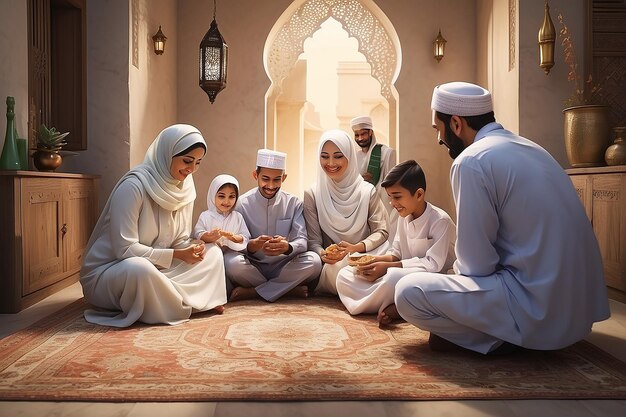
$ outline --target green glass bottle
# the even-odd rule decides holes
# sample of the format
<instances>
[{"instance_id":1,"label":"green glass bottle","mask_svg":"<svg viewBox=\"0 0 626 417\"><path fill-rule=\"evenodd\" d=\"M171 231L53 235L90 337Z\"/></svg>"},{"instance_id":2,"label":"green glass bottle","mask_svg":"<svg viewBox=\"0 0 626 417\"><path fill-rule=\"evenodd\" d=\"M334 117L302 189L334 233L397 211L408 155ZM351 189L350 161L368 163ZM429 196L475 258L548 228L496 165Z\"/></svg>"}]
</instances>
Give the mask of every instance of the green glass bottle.
<instances>
[{"instance_id":1,"label":"green glass bottle","mask_svg":"<svg viewBox=\"0 0 626 417\"><path fill-rule=\"evenodd\" d=\"M27 139L20 137L17 130L17 121L14 124L15 129L14 130L14 135L16 139L18 149L18 153L20 161L20 170L28 170L28 158Z\"/></svg>"},{"instance_id":2,"label":"green glass bottle","mask_svg":"<svg viewBox=\"0 0 626 417\"><path fill-rule=\"evenodd\" d=\"M0 169L5 170L19 170L21 166L17 143L17 139L15 136L15 113L14 111L15 101L14 97L8 96L6 100L7 108L6 116L7 120L5 139L1 156L0 157Z\"/></svg>"}]
</instances>

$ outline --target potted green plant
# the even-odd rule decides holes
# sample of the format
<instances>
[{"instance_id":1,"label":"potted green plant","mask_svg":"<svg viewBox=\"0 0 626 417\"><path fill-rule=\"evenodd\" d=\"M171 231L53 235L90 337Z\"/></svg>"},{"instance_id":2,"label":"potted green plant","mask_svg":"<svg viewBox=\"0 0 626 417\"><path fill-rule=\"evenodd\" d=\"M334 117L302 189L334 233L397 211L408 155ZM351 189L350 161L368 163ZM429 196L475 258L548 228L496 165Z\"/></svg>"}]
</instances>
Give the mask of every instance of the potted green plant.
<instances>
[{"instance_id":1,"label":"potted green plant","mask_svg":"<svg viewBox=\"0 0 626 417\"><path fill-rule=\"evenodd\" d=\"M35 133L36 145L35 151L32 156L35 167L40 171L45 171L52 172L62 164L62 157L59 152L67 143L64 138L70 133L68 132L62 133L57 131L55 127L48 128L45 124L41 124Z\"/></svg>"},{"instance_id":2,"label":"potted green plant","mask_svg":"<svg viewBox=\"0 0 626 417\"><path fill-rule=\"evenodd\" d=\"M605 165L605 151L609 145L610 133L609 108L602 103L602 86L595 82L590 74L585 78L580 74L571 36L568 28L564 21L563 16L559 13L558 18L560 25L559 34L561 38L561 43L563 47L565 63L568 67L568 81L573 82L575 87L572 95L565 100L564 119L564 133L566 152L569 161L572 167L589 167Z\"/></svg>"}]
</instances>

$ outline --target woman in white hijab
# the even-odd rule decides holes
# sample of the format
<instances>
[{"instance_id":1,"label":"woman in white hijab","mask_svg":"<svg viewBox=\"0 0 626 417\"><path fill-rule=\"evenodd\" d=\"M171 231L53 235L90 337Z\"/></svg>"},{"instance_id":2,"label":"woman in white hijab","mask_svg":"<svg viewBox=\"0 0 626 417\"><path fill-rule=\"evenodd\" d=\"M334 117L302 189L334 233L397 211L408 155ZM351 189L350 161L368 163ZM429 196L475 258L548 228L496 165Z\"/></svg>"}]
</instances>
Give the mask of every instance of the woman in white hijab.
<instances>
[{"instance_id":1,"label":"woman in white hijab","mask_svg":"<svg viewBox=\"0 0 626 417\"><path fill-rule=\"evenodd\" d=\"M86 248L80 277L85 299L99 310L87 310L84 315L87 321L98 324L125 328L135 322L177 324L188 320L193 312L212 310L220 314L226 301L226 287L222 253L218 246L190 241L194 201L196 196L192 173L197 169L206 151L206 144L200 132L193 126L178 124L164 129L150 146L142 163L125 174L115 186L100 216Z\"/></svg>"},{"instance_id":2,"label":"woman in white hijab","mask_svg":"<svg viewBox=\"0 0 626 417\"><path fill-rule=\"evenodd\" d=\"M309 249L319 254L324 264L316 291L337 294L336 279L339 270L348 264L348 254L356 252L362 253L366 252L383 253L388 247L388 221L387 212L374 187L363 179L359 173L356 157L355 143L347 133L341 130L328 130L321 136L318 149L320 161L316 183L304 195L304 213L307 226Z\"/></svg>"}]
</instances>

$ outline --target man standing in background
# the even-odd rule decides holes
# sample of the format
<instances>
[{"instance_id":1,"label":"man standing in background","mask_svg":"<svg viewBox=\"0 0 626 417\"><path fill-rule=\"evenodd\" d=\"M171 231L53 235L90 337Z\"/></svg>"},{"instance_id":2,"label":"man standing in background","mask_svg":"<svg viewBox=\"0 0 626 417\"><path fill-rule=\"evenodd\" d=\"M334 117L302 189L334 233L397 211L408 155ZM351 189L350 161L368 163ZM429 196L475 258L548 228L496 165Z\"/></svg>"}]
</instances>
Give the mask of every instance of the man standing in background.
<instances>
[{"instance_id":1,"label":"man standing in background","mask_svg":"<svg viewBox=\"0 0 626 417\"><path fill-rule=\"evenodd\" d=\"M355 141L359 147L357 150L357 160L359 171L364 179L374 185L389 215L389 241L393 242L396 230L398 215L391 205L387 194L385 188L381 187L382 182L386 176L396 164L396 151L388 146L383 144L378 144L373 130L373 125L371 117L367 116L360 116L351 120L351 127L354 133Z\"/></svg>"}]
</instances>

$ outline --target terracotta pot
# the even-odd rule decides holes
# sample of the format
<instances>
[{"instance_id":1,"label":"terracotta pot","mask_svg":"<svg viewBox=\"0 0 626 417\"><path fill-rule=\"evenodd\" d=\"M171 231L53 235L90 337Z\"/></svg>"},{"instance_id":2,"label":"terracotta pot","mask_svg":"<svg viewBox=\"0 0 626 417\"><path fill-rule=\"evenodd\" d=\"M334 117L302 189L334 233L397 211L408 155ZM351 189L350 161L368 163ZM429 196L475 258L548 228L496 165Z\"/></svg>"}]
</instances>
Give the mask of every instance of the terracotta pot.
<instances>
[{"instance_id":1,"label":"terracotta pot","mask_svg":"<svg viewBox=\"0 0 626 417\"><path fill-rule=\"evenodd\" d=\"M62 157L58 152L54 151L47 151L37 150L32 156L35 167L40 171L48 172L52 172L60 166L62 162Z\"/></svg>"},{"instance_id":2,"label":"terracotta pot","mask_svg":"<svg viewBox=\"0 0 626 417\"><path fill-rule=\"evenodd\" d=\"M605 151L609 145L610 131L608 107L600 105L588 105L584 106L577 106L564 109L564 131L566 152L569 161L572 167L589 167L605 165Z\"/></svg>"}]
</instances>

